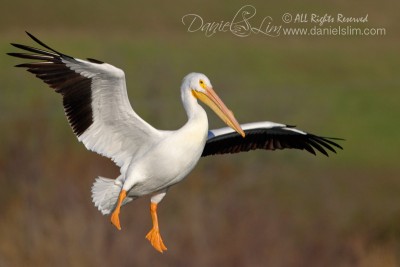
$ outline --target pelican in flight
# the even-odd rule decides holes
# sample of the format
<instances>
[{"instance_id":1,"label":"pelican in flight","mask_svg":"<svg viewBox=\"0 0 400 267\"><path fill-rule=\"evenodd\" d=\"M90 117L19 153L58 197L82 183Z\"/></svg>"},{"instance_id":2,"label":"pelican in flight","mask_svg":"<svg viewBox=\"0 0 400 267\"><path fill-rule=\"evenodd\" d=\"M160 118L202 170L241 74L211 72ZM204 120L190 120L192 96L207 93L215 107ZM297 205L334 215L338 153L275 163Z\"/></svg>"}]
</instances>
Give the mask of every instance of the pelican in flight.
<instances>
[{"instance_id":1,"label":"pelican in flight","mask_svg":"<svg viewBox=\"0 0 400 267\"><path fill-rule=\"evenodd\" d=\"M115 180L98 176L92 187L92 199L95 205L104 215L111 214L111 223L121 231L119 216L121 207L136 198L147 195L151 195L150 211L153 225L146 237L157 251L162 252L167 249L160 235L157 213L157 207L171 186L182 181L195 166L201 157L218 154L235 153L257 149L272 150L290 148L305 150L315 155L317 150L328 157L327 151L334 152L342 147L334 141L339 139L318 136L301 131L292 126L268 121L243 124L239 124L232 113L215 92L209 79L202 73L191 73L184 77L180 89L182 102L188 118L187 122L179 129L174 131L157 130L135 113L128 99L124 71L109 64L90 58L83 60L66 55L51 48L27 32L28 36L44 48L37 48L11 43L15 47L26 51L22 53L7 53L11 56L38 61L16 65L26 69L47 84L62 96L65 113L69 123L78 139L88 149L113 160L120 169L120 174ZM198 100L209 106L229 127L209 131L207 115Z\"/></svg>"}]
</instances>

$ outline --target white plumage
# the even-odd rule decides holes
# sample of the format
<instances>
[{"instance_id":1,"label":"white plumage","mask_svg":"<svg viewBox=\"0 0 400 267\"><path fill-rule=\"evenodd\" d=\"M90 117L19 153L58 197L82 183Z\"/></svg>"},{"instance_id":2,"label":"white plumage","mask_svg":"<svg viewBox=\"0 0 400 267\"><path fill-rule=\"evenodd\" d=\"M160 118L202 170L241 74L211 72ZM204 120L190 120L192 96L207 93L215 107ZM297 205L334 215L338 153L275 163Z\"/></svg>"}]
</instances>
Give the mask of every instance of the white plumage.
<instances>
[{"instance_id":1,"label":"white plumage","mask_svg":"<svg viewBox=\"0 0 400 267\"><path fill-rule=\"evenodd\" d=\"M147 147L163 136L163 132L158 131L142 119L135 113L130 104L128 99L125 80L125 75L123 71L111 65L105 63L99 64L89 62L77 59L62 58L61 60L67 67L83 76L91 79L93 122L89 128L77 138L89 149L110 158L124 171L134 156L141 153Z\"/></svg>"},{"instance_id":2,"label":"white plumage","mask_svg":"<svg viewBox=\"0 0 400 267\"><path fill-rule=\"evenodd\" d=\"M10 53L8 55L40 61L16 66L26 68L63 96L63 103L66 115L71 126L78 138L88 149L110 158L120 167L120 174L115 180L98 176L92 187L92 196L94 204L104 215L112 213L111 221L120 230L119 214L121 206L141 196L151 194L151 211L153 226L147 237L156 250L162 252L166 249L159 232L157 213L157 205L164 197L169 187L179 182L194 168L201 156L247 151L255 149L264 149L271 150L289 148L304 149L315 155L315 149L328 156L326 149L335 152L335 148L342 148L331 139L309 134L287 125L270 122L261 122L239 125L234 116L214 91L208 78L202 73L190 73L183 80L181 87L181 99L188 117L188 122L176 131L166 131L155 129L136 114L130 105L127 94L124 72L111 65L94 59L82 60L60 53L46 45L28 33L33 40L48 50L40 49L18 44L11 45L32 53ZM208 131L208 121L206 111L199 105L198 99L208 105L229 127Z\"/></svg>"}]
</instances>

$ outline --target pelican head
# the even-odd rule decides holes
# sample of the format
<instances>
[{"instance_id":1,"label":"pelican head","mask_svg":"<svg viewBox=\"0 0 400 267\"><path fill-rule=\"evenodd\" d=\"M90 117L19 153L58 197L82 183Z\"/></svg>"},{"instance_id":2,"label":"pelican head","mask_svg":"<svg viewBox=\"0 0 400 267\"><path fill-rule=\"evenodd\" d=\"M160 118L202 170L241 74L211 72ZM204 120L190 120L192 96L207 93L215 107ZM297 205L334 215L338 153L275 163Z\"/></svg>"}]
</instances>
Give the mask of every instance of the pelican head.
<instances>
[{"instance_id":1,"label":"pelican head","mask_svg":"<svg viewBox=\"0 0 400 267\"><path fill-rule=\"evenodd\" d=\"M207 76L201 73L189 73L183 80L182 89L186 90L190 90L192 94L195 98L200 100L211 108L226 124L237 132L243 137L245 137L245 134L240 125L235 118L231 110L229 110L213 89L210 81Z\"/></svg>"}]
</instances>

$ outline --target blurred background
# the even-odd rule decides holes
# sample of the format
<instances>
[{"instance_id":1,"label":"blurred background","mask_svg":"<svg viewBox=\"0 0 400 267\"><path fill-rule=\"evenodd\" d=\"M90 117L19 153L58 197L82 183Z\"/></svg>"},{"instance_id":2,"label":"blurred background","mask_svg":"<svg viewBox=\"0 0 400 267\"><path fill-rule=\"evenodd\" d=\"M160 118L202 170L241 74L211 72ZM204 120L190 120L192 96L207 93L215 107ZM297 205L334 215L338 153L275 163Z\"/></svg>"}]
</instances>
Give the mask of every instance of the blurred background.
<instances>
[{"instance_id":1,"label":"blurred background","mask_svg":"<svg viewBox=\"0 0 400 267\"><path fill-rule=\"evenodd\" d=\"M399 1L392 0L353 2L339 0L328 3L319 1L219 1L113 1L69 0L52 4L48 1L3 0L0 15L0 62L1 66L0 117L0 266L318 266L400 266L400 201L399 132L400 98ZM162 129L175 129L184 124L186 117L180 101L179 84L186 73L197 71L207 74L220 96L233 111L240 122L267 120L297 125L300 129L325 136L342 137L344 150L327 158L293 150L270 152L263 151L203 158L185 181L171 189L159 208L160 226L168 251L162 255L152 249L144 237L151 226L148 198L140 199L123 208L121 215L122 231L118 231L92 206L90 189L96 176L117 177L120 170L109 160L89 151L77 141L65 118L60 98L42 82L23 70L12 67L24 61L4 55L17 50L8 43L35 44L24 34L25 29L61 52L80 58L92 57L112 64L125 70L130 100L137 113L156 127ZM241 38L229 32L218 32L210 38L200 31L190 32L181 20L185 14L196 13L207 22L231 21L238 9L247 4L252 4L258 12L252 20L256 27L265 16L271 16L275 24L287 27L311 27L317 24L284 24L281 19L283 14L343 14L350 17L368 17L368 22L348 25L363 28L386 28L385 36L283 36L271 37L253 34ZM209 112L211 128L225 126L217 117ZM332 23L323 25L335 27L342 24Z\"/></svg>"}]
</instances>

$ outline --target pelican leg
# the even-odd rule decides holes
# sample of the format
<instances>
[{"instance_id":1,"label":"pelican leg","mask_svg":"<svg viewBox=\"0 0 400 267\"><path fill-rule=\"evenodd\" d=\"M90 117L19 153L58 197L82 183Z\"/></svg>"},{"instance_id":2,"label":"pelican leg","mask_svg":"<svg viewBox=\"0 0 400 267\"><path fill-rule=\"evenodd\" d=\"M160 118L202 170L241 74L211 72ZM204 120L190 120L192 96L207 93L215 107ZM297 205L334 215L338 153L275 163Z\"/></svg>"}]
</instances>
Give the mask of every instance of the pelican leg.
<instances>
[{"instance_id":1,"label":"pelican leg","mask_svg":"<svg viewBox=\"0 0 400 267\"><path fill-rule=\"evenodd\" d=\"M126 197L126 195L127 191L123 190L122 189L119 195L117 205L113 212L111 216L111 222L118 230L122 230L121 229L120 223L119 216L121 205L123 201Z\"/></svg>"},{"instance_id":2,"label":"pelican leg","mask_svg":"<svg viewBox=\"0 0 400 267\"><path fill-rule=\"evenodd\" d=\"M164 244L161 236L160 233L158 221L157 210L157 206L164 196L165 196L166 192L162 192L162 193L156 195L152 197L151 202L150 209L153 226L152 228L146 236L146 239L148 239L153 247L158 251L162 253L167 250L166 246Z\"/></svg>"}]
</instances>

